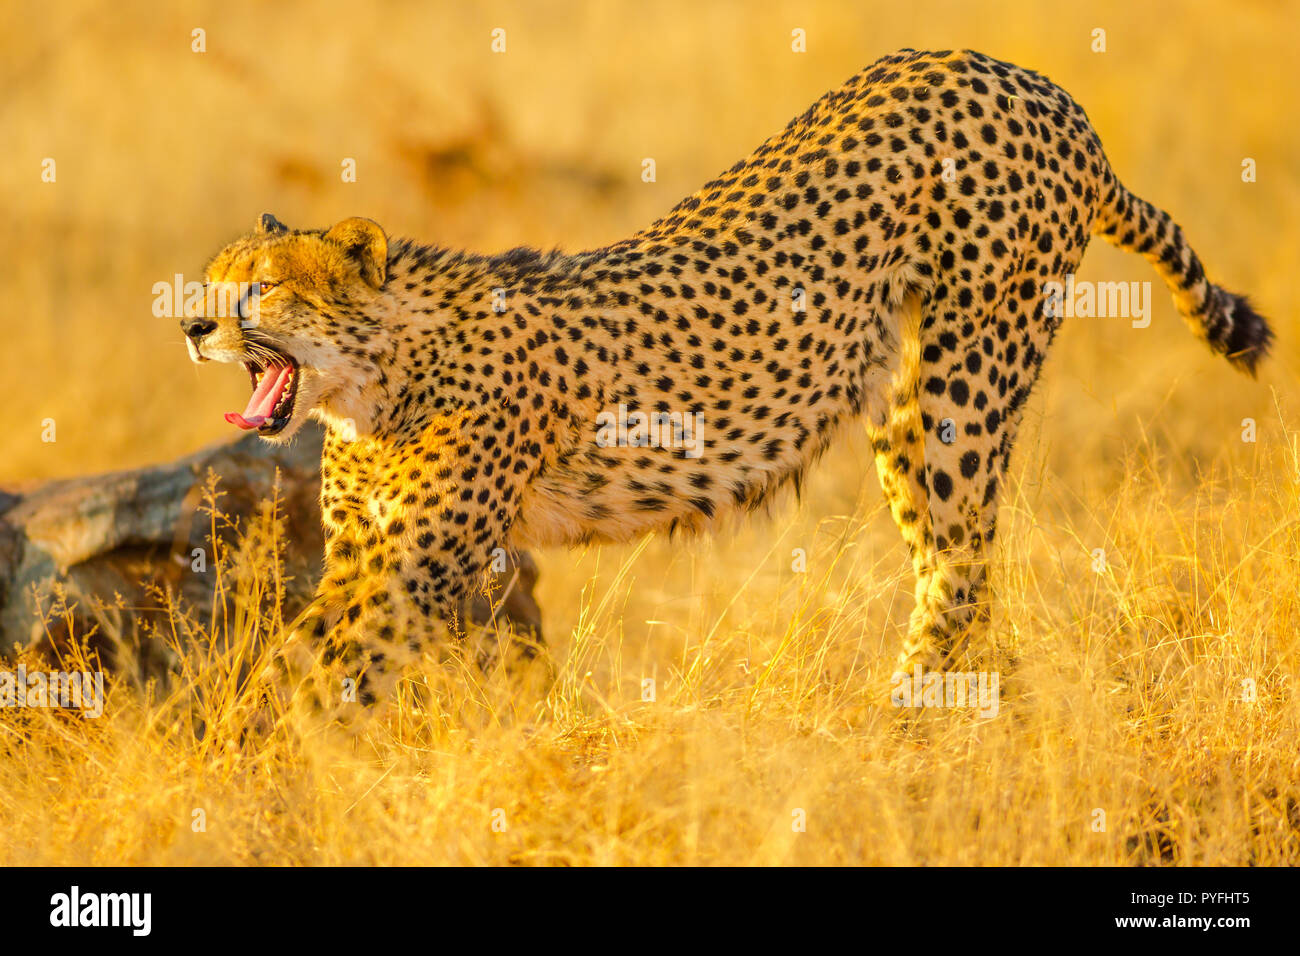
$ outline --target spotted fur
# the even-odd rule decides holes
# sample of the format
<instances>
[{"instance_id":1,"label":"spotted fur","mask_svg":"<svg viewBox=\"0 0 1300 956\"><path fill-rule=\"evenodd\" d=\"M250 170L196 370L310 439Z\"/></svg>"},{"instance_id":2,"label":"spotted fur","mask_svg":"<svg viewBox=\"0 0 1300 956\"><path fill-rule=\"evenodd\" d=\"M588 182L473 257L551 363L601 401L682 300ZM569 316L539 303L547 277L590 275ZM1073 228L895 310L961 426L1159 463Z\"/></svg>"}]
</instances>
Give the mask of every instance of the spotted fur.
<instances>
[{"instance_id":1,"label":"spotted fur","mask_svg":"<svg viewBox=\"0 0 1300 956\"><path fill-rule=\"evenodd\" d=\"M279 441L288 437L308 410L327 424L321 501L327 537L325 578L298 630L314 654L366 671L369 698L386 693L403 663L429 646L500 548L619 541L660 529L699 530L727 513L754 509L802 477L847 420L864 418L893 517L911 549L917 596L899 666L944 667L962 649L985 615L985 554L994 537L996 508L1018 422L1060 321L1044 308L1044 286L1074 272L1093 233L1149 258L1166 281L1192 330L1236 366L1252 372L1271 341L1267 324L1242 298L1213 285L1173 219L1120 185L1082 108L1042 75L976 53L903 50L864 69L648 228L608 247L571 255L519 249L488 257L395 239L367 220L348 220L328 231L290 231L271 218L212 260L209 280L274 282L255 330L207 320L193 340L197 356L239 361L256 341L271 343L302 366L298 409ZM694 458L681 447L614 447L598 440L598 415L618 408L702 414L702 454Z\"/></svg>"}]
</instances>

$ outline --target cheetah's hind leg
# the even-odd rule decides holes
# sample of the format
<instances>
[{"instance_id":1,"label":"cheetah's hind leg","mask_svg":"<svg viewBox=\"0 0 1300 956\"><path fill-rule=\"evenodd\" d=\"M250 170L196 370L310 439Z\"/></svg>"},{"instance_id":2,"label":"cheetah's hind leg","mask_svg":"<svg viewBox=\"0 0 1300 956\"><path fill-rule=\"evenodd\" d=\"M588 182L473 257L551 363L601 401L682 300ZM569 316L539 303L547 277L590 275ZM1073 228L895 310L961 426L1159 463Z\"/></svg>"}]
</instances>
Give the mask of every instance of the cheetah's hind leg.
<instances>
[{"instance_id":1,"label":"cheetah's hind leg","mask_svg":"<svg viewBox=\"0 0 1300 956\"><path fill-rule=\"evenodd\" d=\"M874 454L879 481L894 521L908 546L915 579L915 605L904 642L904 659L911 659L921 643L913 636L923 631L922 611L935 565L929 498L925 482L925 439L919 395L921 362L921 325L926 306L919 294L906 297L895 317L896 334L888 345L892 348L890 376L878 401L869 407L866 428ZM881 698L893 704L895 680L892 676Z\"/></svg>"},{"instance_id":2,"label":"cheetah's hind leg","mask_svg":"<svg viewBox=\"0 0 1300 956\"><path fill-rule=\"evenodd\" d=\"M984 636L990 617L986 594L988 553L994 537L997 510L1024 404L1037 378L1059 320L1044 314L1041 275L1020 273L1008 278L993 310L981 317L970 335L938 343L942 321L924 322L937 342L923 341L921 380L926 383L919 393L920 416L924 433L924 477L932 537L922 562L929 574L918 582L918 601L898 668L910 674L915 668L949 670L986 655Z\"/></svg>"}]
</instances>

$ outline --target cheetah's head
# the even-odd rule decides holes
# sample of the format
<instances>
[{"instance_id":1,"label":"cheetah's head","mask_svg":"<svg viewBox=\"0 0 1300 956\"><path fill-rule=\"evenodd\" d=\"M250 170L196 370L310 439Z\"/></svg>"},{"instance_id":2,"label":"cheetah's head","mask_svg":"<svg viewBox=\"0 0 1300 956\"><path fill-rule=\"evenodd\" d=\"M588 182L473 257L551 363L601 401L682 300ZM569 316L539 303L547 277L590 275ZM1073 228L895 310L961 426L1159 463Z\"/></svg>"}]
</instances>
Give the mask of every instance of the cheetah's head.
<instances>
[{"instance_id":1,"label":"cheetah's head","mask_svg":"<svg viewBox=\"0 0 1300 956\"><path fill-rule=\"evenodd\" d=\"M373 388L380 361L382 315L386 314L387 239L383 230L369 219L349 218L326 230L292 231L269 214L261 215L254 232L230 244L212 259L205 272L205 300L188 306L181 323L193 362L214 361L244 364L251 382L252 395L243 413L228 412L226 421L273 441L286 442L313 412L319 417L358 424L370 418Z\"/></svg>"}]
</instances>

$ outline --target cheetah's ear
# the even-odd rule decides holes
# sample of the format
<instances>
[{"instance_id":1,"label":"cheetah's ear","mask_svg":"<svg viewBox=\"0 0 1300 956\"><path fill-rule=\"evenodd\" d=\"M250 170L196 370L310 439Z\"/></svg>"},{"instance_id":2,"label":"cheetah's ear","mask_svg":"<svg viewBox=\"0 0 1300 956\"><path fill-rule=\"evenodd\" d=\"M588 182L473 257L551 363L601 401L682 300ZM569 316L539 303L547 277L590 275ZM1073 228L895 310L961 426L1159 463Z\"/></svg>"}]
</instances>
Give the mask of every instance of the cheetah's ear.
<instances>
[{"instance_id":1,"label":"cheetah's ear","mask_svg":"<svg viewBox=\"0 0 1300 956\"><path fill-rule=\"evenodd\" d=\"M382 288L387 276L387 238L382 228L375 222L366 218L354 217L339 222L325 233L325 239L336 242L344 248L349 256L357 262L364 280L375 288Z\"/></svg>"},{"instance_id":2,"label":"cheetah's ear","mask_svg":"<svg viewBox=\"0 0 1300 956\"><path fill-rule=\"evenodd\" d=\"M281 223L271 213L263 213L258 219L255 231L257 234L266 235L276 235L288 232L288 227Z\"/></svg>"}]
</instances>

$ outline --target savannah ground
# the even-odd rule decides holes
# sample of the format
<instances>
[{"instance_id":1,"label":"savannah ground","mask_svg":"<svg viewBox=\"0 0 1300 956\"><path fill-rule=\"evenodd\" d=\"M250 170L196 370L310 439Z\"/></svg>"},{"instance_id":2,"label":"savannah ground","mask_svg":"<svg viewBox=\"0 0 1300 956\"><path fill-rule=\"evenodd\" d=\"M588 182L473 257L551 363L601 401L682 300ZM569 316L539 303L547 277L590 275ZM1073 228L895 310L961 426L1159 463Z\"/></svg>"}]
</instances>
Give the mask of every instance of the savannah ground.
<instances>
[{"instance_id":1,"label":"savannah ground","mask_svg":"<svg viewBox=\"0 0 1300 956\"><path fill-rule=\"evenodd\" d=\"M39 710L0 711L0 864L1300 864L1300 401L1292 287L1300 251L1300 130L1292 120L1300 6L1289 2L912 4L880 3L203 4L189 12L140 2L4 5L1 11L0 191L8 222L0 241L6 437L0 483L162 462L231 434L221 415L248 398L241 370L189 364L176 322L152 317L153 283L197 274L206 257L268 210L295 227L369 215L393 234L492 252L514 245L595 247L642 227L867 63L892 49L969 47L1045 72L1085 106L1122 181L1178 219L1214 279L1251 295L1278 333L1273 357L1252 382L1192 339L1147 263L1095 242L1080 279L1152 282L1154 313L1148 329L1121 319L1073 319L1059 335L1021 429L992 568L994 664L1004 669L999 715L937 709L906 725L880 701L912 600L907 553L885 509L861 429L847 431L802 494L713 538L541 553L539 594L557 680L546 694L428 662L394 714L356 747L278 737L240 745L247 695L233 678L258 639L276 631L275 550L295 548L267 524L208 571L229 615L195 623L211 641L184 641L176 677L142 687L116 680L96 722ZM507 52L490 51L492 28L507 29ZM641 182L643 158L656 159L657 182ZM44 158L57 160L57 182L41 182ZM807 53L791 52L793 29L806 30ZM356 159L357 182L341 182L343 159ZM191 51L193 29L206 30L206 53ZM1242 181L1243 159L1255 160L1257 182Z\"/></svg>"}]
</instances>

